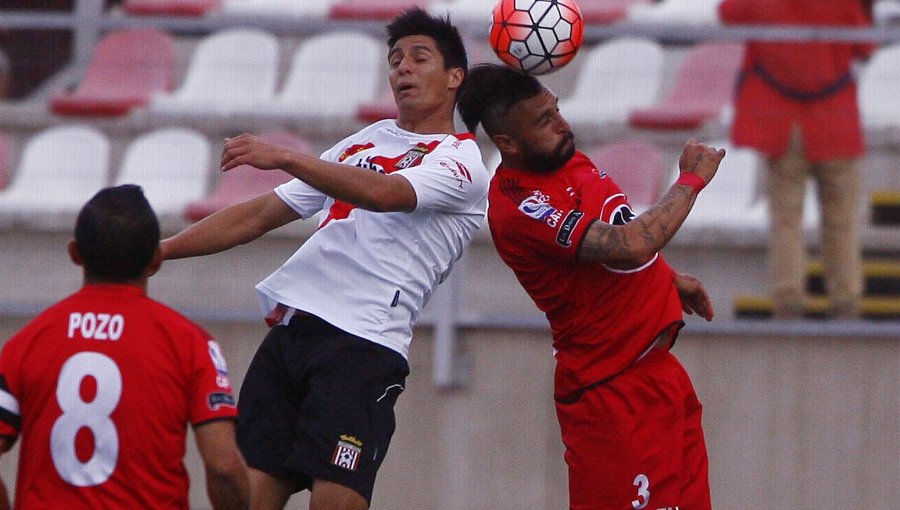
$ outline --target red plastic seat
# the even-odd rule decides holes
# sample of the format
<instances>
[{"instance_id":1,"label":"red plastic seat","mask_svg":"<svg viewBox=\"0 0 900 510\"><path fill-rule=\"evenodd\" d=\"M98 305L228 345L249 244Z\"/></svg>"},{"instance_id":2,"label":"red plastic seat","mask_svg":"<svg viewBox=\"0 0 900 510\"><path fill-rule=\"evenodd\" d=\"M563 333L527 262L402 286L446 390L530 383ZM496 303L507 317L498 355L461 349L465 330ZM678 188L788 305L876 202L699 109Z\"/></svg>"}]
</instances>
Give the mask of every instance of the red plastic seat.
<instances>
[{"instance_id":1,"label":"red plastic seat","mask_svg":"<svg viewBox=\"0 0 900 510\"><path fill-rule=\"evenodd\" d=\"M686 57L676 76L673 90L662 102L649 107L632 110L629 115L629 124L634 127L653 129L693 129L712 119L718 118L723 108L732 102L743 53L743 44L714 42L697 44Z\"/></svg>"},{"instance_id":2,"label":"red plastic seat","mask_svg":"<svg viewBox=\"0 0 900 510\"><path fill-rule=\"evenodd\" d=\"M124 4L124 9L128 14L135 15L176 16L202 16L221 7L221 0L126 0Z\"/></svg>"},{"instance_id":3,"label":"red plastic seat","mask_svg":"<svg viewBox=\"0 0 900 510\"><path fill-rule=\"evenodd\" d=\"M75 90L58 94L51 99L51 110L62 115L107 116L124 115L137 106L146 105L154 93L171 89L174 81L175 57L174 41L170 35L155 29L133 29L108 34L99 43L84 78Z\"/></svg>"},{"instance_id":4,"label":"red plastic seat","mask_svg":"<svg viewBox=\"0 0 900 510\"><path fill-rule=\"evenodd\" d=\"M191 221L198 221L230 205L248 200L273 189L279 185L291 180L292 176L280 170L261 170L248 165L242 165L225 172L210 195L204 199L192 202L187 205L184 212L184 217ZM296 135L282 131L274 131L261 134L261 138L270 143L286 147L296 151L308 153L310 149L309 144L306 140Z\"/></svg>"},{"instance_id":5,"label":"red plastic seat","mask_svg":"<svg viewBox=\"0 0 900 510\"><path fill-rule=\"evenodd\" d=\"M331 6L328 15L331 19L384 20L388 20L393 18L405 10L411 7L418 6L424 8L428 2L420 0L381 0L374 2L371 0L341 0Z\"/></svg>"},{"instance_id":6,"label":"red plastic seat","mask_svg":"<svg viewBox=\"0 0 900 510\"><path fill-rule=\"evenodd\" d=\"M360 121L370 123L389 118L397 118L398 112L391 89L387 87L382 92L376 100L362 105L357 109L356 119Z\"/></svg>"},{"instance_id":7,"label":"red plastic seat","mask_svg":"<svg viewBox=\"0 0 900 510\"><path fill-rule=\"evenodd\" d=\"M664 166L661 152L654 144L639 140L623 140L589 148L586 153L600 171L606 171L626 194L630 204L640 212L654 204L659 200L661 191Z\"/></svg>"},{"instance_id":8,"label":"red plastic seat","mask_svg":"<svg viewBox=\"0 0 900 510\"><path fill-rule=\"evenodd\" d=\"M592 24L604 24L616 22L625 19L630 8L636 5L648 5L652 3L652 0L579 0L578 5L585 23Z\"/></svg>"}]
</instances>

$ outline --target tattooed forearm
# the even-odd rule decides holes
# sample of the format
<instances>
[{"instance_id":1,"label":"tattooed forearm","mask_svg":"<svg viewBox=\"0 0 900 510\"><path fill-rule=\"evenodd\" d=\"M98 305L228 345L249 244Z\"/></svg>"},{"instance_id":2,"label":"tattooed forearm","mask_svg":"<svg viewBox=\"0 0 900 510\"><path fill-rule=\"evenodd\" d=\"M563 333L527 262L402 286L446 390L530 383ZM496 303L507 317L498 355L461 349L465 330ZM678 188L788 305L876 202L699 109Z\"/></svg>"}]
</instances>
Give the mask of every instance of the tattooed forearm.
<instances>
[{"instance_id":1,"label":"tattooed forearm","mask_svg":"<svg viewBox=\"0 0 900 510\"><path fill-rule=\"evenodd\" d=\"M610 225L600 221L594 222L588 230L579 249L579 259L586 261L598 261L613 267L628 268L637 267L644 263L667 244L678 230L692 207L696 196L688 186L674 185L658 203L626 225Z\"/></svg>"}]
</instances>

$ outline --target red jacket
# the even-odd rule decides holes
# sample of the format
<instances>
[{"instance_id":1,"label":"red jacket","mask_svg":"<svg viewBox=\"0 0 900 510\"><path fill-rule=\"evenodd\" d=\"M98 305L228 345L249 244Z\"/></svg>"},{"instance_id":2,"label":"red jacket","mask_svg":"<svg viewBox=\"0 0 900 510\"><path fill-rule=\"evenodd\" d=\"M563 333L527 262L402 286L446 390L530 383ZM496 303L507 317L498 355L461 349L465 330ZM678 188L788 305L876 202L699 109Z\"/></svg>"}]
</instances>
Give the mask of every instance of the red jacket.
<instances>
[{"instance_id":1,"label":"red jacket","mask_svg":"<svg viewBox=\"0 0 900 510\"><path fill-rule=\"evenodd\" d=\"M854 58L867 58L875 48L870 44L835 42L761 42L749 41L746 48L741 78L735 104L735 114L731 136L734 145L751 147L771 157L780 157L786 150L792 125L797 122L802 130L807 159L814 161L858 158L865 152L856 95L856 86L851 75L851 66ZM846 26L866 26L872 23L860 0L724 0L719 7L721 21L731 24Z\"/></svg>"}]
</instances>

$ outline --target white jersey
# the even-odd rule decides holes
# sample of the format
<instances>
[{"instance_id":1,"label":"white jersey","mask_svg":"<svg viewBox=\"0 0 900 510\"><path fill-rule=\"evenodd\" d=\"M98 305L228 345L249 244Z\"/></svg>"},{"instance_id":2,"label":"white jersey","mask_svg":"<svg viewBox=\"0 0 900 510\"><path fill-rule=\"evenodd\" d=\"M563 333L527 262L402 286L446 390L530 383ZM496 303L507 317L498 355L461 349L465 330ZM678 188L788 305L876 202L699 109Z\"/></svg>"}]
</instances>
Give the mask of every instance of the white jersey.
<instances>
[{"instance_id":1,"label":"white jersey","mask_svg":"<svg viewBox=\"0 0 900 510\"><path fill-rule=\"evenodd\" d=\"M404 176L416 191L417 203L415 211L381 213L368 211L331 198L297 179L275 188L276 194L305 219L322 210L319 228L281 267L257 285L264 314L268 314L278 303L316 315L344 331L388 347L407 357L414 324L420 311L438 284L443 280L484 221L489 176L472 134L445 135L423 135L401 130L392 119L375 123L348 137L322 154L320 159Z\"/></svg>"}]
</instances>

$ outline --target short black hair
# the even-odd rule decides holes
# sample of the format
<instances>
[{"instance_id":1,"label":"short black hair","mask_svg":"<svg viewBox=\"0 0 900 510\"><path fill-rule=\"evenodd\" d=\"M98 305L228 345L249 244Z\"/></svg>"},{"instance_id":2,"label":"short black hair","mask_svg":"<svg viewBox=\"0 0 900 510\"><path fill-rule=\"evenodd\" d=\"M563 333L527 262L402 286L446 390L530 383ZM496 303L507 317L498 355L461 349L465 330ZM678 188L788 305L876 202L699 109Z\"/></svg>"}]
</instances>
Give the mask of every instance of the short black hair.
<instances>
[{"instance_id":1,"label":"short black hair","mask_svg":"<svg viewBox=\"0 0 900 510\"><path fill-rule=\"evenodd\" d=\"M392 20L386 27L388 49L393 48L397 41L404 37L416 35L425 35L435 40L438 49L443 56L445 69L458 67L465 71L468 67L468 62L466 50L458 28L451 23L449 17L432 16L420 7L414 7L406 10Z\"/></svg>"},{"instance_id":2,"label":"short black hair","mask_svg":"<svg viewBox=\"0 0 900 510\"><path fill-rule=\"evenodd\" d=\"M140 278L152 259L160 243L160 228L158 220L140 186L129 184L102 189L84 205L77 217L75 228L75 241L82 259L86 277L102 281L119 282Z\"/></svg>"},{"instance_id":3,"label":"short black hair","mask_svg":"<svg viewBox=\"0 0 900 510\"><path fill-rule=\"evenodd\" d=\"M500 116L505 116L516 103L539 95L545 87L533 76L507 66L489 63L475 65L470 69L458 95L458 109L461 118L467 129L474 133L480 123L490 137L502 131Z\"/></svg>"}]
</instances>

